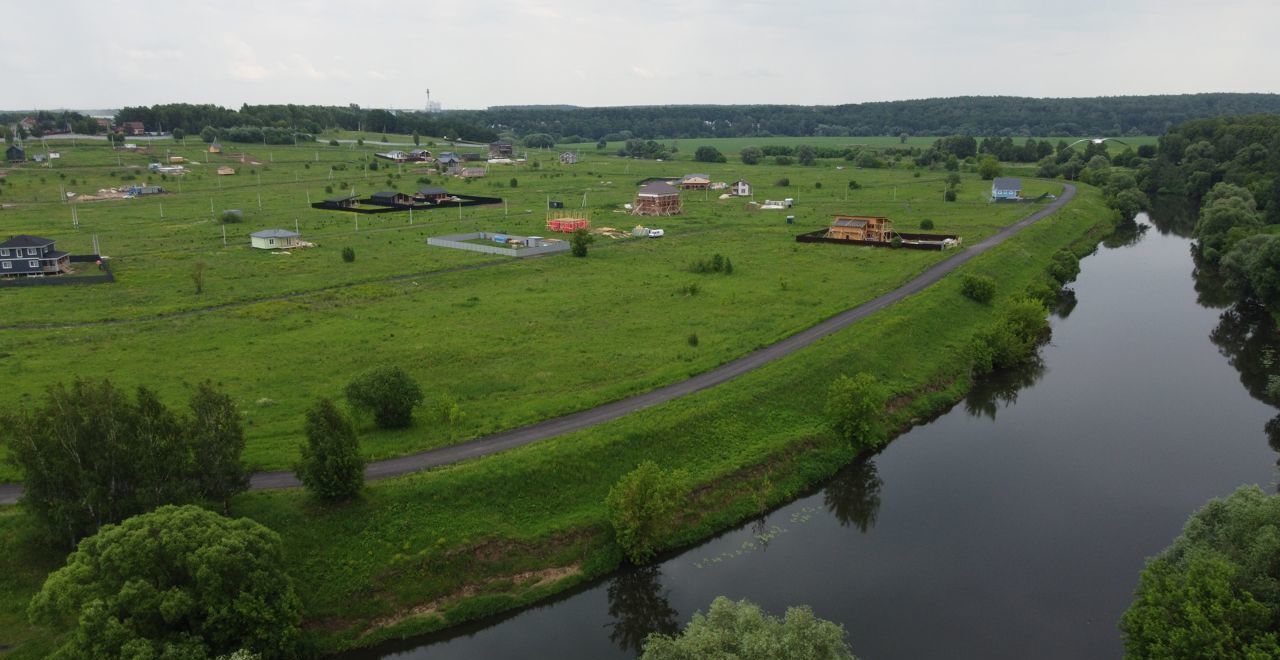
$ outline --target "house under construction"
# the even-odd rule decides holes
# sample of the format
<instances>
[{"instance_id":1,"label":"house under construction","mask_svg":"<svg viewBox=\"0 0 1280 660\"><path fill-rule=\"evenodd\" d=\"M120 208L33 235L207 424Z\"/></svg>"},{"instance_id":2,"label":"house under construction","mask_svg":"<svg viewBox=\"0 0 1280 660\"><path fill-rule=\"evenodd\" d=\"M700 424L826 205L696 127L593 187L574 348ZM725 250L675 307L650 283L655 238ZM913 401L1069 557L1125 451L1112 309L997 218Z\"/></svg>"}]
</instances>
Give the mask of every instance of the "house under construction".
<instances>
[{"instance_id":1,"label":"house under construction","mask_svg":"<svg viewBox=\"0 0 1280 660\"><path fill-rule=\"evenodd\" d=\"M836 215L825 236L833 239L884 242L890 241L893 233L892 223L888 218L876 216L862 216Z\"/></svg>"},{"instance_id":2,"label":"house under construction","mask_svg":"<svg viewBox=\"0 0 1280 660\"><path fill-rule=\"evenodd\" d=\"M579 229L588 229L590 225L589 216L582 212L559 211L550 213L547 217L546 230L556 232L571 233Z\"/></svg>"},{"instance_id":3,"label":"house under construction","mask_svg":"<svg viewBox=\"0 0 1280 660\"><path fill-rule=\"evenodd\" d=\"M655 181L644 186L640 189L634 202L632 211L633 215L652 216L668 216L677 215L682 212L682 204L678 189L668 183L660 181Z\"/></svg>"}]
</instances>

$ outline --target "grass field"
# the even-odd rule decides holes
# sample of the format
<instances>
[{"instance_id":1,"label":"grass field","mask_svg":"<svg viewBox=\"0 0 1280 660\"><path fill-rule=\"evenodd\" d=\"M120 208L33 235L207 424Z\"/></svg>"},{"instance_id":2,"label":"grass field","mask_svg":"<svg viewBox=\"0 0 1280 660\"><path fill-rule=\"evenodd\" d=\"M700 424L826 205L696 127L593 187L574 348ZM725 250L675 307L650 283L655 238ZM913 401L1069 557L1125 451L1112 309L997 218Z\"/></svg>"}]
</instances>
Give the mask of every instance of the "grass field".
<instances>
[{"instance_id":1,"label":"grass field","mask_svg":"<svg viewBox=\"0 0 1280 660\"><path fill-rule=\"evenodd\" d=\"M668 229L664 240L597 239L587 260L561 256L515 261L426 247L424 237L467 228L540 234L546 197L577 201L585 191L594 226L631 227L636 219L613 212L646 176L683 174L669 165L592 156L572 169L551 162L494 172L489 179L447 188L508 197L508 209L476 208L407 215L355 216L309 209L304 195L321 195L330 170L360 191L415 188L418 174L407 170L388 185L381 169L363 183L362 149L276 149L235 177L239 187L193 172L180 193L157 198L78 204L81 229L69 228L69 206L53 201L59 184L89 191L119 178L122 166L106 147L66 150L56 169L12 169L0 193L2 233L47 234L72 253L87 251L89 234L97 233L120 278L114 285L0 290L8 305L0 335L13 373L32 379L0 394L4 406L32 399L44 385L76 374L156 387L170 403L181 404L190 385L206 376L222 382L244 410L250 437L249 458L259 465L286 465L299 441L300 410L314 395L336 395L352 373L375 361L403 363L434 397L446 392L460 401L468 417L452 430L428 419L405 433L363 432L362 443L369 456L403 453L581 408L704 370L895 286L944 255L794 243L793 234L823 226L836 211L890 215L904 231L926 218L971 243L1032 211L1031 206L991 206L982 199L988 185L965 173L959 202L942 203L942 173L898 170L837 170L831 161L811 168L711 166L714 179L747 178L758 185L757 198L795 197L797 225L787 226L782 212L746 212L741 203L686 196L686 215L651 224ZM332 510L318 509L299 491L245 494L233 502L233 514L253 517L281 533L306 615L308 637L328 651L434 629L530 602L611 570L622 560L604 519L603 497L617 478L646 458L689 471L691 492L681 523L664 542L676 548L788 498L852 458L851 449L831 436L821 413L827 385L839 374L869 370L895 391L891 427L902 428L946 407L969 387L967 343L991 318L991 308L966 300L955 276L799 353L725 384L606 424L492 457L370 485L363 500ZM1066 246L1088 249L1111 219L1096 190L1085 187L1066 209L961 268L995 278L1000 299L1016 296L1043 275L1051 253ZM0 642L14 659L44 657L57 635L25 624L24 606L61 554L33 541L25 515L0 507ZM316 247L284 256L249 250L246 234L263 227L291 227L293 219ZM209 217L208 198L216 208L245 208L237 242L223 248L220 229ZM686 266L717 252L733 258L734 275L695 275ZM194 259L208 263L205 294L195 296L189 276ZM1061 184L1027 181L1029 192L1057 191ZM340 261L343 246L356 247L355 263ZM785 175L790 187L769 186ZM846 193L850 178L864 186Z\"/></svg>"},{"instance_id":2,"label":"grass field","mask_svg":"<svg viewBox=\"0 0 1280 660\"><path fill-rule=\"evenodd\" d=\"M643 391L716 366L896 286L939 259L939 253L796 245L792 235L825 226L835 212L889 215L901 230L916 230L923 219L933 219L937 230L977 241L1026 213L1026 207L986 203L987 183L965 173L959 202L943 203L943 173L845 169L843 160L807 167L699 165L719 180L750 179L758 199L794 197L796 225L784 224L785 212L745 211L743 202L701 193L685 194L686 214L650 223L668 230L664 240L599 238L587 260L563 256L518 260L425 246L427 236L479 229L545 236L543 209L548 198L586 207L594 226L629 230L639 219L621 212L642 177L684 174L684 167L588 154L585 162L568 168L549 157L524 166L492 167L488 178L466 183L397 166L370 172L365 163L372 148L251 146L225 145L227 153L211 157L189 140L188 146L156 144L150 154L118 154L104 145L64 148L55 168L12 168L0 192L0 233L47 235L70 253L88 252L95 234L119 279L112 285L5 289L6 312L0 319L8 368L23 384L0 392L0 405L28 403L48 385L80 375L157 388L172 405L182 404L194 383L208 377L224 385L244 410L249 437L246 459L257 469L286 469L296 457L302 409L316 396L337 396L353 374L373 363L399 363L422 382L430 398L416 427L395 433L363 428L362 448L370 458L388 457L523 425ZM370 215L314 210L307 203L341 191L415 190L424 180L456 192L504 197L507 206L465 208ZM160 196L68 204L56 202L61 189L90 194L105 186L149 182L173 191ZM249 248L247 233L270 227L296 228L317 247L280 255ZM146 163L173 154L198 162L184 178L147 176ZM737 269L732 276L695 275L687 266L716 252L731 257ZM466 416L450 428L431 419L432 404L446 396L458 401ZM225 209L243 209L245 222L225 226L213 219ZM191 277L196 262L205 264L203 293L196 295ZM1058 189L1054 184L1027 181L1028 194ZM239 171L221 178L210 170L227 163ZM354 264L339 259L343 247L356 249ZM0 480L18 476L4 466ZM73 206L80 228L70 227Z\"/></svg>"}]
</instances>

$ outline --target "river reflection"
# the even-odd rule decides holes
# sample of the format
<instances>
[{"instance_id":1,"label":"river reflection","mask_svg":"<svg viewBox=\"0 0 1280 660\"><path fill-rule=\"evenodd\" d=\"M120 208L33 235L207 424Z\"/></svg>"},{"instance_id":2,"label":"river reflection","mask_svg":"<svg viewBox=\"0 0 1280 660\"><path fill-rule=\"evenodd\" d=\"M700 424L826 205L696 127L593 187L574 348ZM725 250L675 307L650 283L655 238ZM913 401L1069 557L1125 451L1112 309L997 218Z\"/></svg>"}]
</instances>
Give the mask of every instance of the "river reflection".
<instances>
[{"instance_id":1,"label":"river reflection","mask_svg":"<svg viewBox=\"0 0 1280 660\"><path fill-rule=\"evenodd\" d=\"M826 508L841 526L857 528L860 532L865 533L875 526L876 521L881 502L881 490L884 484L878 474L874 461L866 459L856 461L842 469L827 483L823 490L822 496Z\"/></svg>"},{"instance_id":2,"label":"river reflection","mask_svg":"<svg viewBox=\"0 0 1280 660\"><path fill-rule=\"evenodd\" d=\"M999 410L1014 405L1017 401L1019 391L1034 385L1043 378L1047 370L1041 355L1037 354L1031 359L1017 367L998 371L987 375L975 382L963 403L965 412L975 417L984 417L994 421Z\"/></svg>"},{"instance_id":3,"label":"river reflection","mask_svg":"<svg viewBox=\"0 0 1280 660\"><path fill-rule=\"evenodd\" d=\"M670 604L668 598L669 591L662 582L662 572L657 564L622 571L611 579L607 587L608 613L613 620L609 623L609 639L622 650L637 653L642 649L645 638L651 633L672 634L679 630L679 613Z\"/></svg>"}]
</instances>

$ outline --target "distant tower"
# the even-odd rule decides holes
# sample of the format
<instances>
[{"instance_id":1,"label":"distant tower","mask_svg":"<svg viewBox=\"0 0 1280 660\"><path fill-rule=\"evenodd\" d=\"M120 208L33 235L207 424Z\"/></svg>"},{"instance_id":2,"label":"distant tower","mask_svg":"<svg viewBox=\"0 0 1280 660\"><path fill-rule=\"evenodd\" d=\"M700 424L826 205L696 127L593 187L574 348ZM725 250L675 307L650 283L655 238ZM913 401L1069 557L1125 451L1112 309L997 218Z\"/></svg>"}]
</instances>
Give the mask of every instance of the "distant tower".
<instances>
[{"instance_id":1,"label":"distant tower","mask_svg":"<svg viewBox=\"0 0 1280 660\"><path fill-rule=\"evenodd\" d=\"M427 101L425 109L425 112L430 113L441 112L441 105L439 102L435 102L431 101L430 95L430 91L428 88L426 91Z\"/></svg>"}]
</instances>

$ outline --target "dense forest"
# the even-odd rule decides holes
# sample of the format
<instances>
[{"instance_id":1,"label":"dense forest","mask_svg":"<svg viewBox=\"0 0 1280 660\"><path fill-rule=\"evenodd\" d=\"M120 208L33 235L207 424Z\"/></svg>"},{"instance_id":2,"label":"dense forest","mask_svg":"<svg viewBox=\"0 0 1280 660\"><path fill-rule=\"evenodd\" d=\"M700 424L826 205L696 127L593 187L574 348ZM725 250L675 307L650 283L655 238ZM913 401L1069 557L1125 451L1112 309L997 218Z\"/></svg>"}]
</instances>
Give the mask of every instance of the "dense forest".
<instances>
[{"instance_id":1,"label":"dense forest","mask_svg":"<svg viewBox=\"0 0 1280 660\"><path fill-rule=\"evenodd\" d=\"M981 136L1095 136L1160 135L1172 126L1190 119L1228 115L1280 112L1280 94L1209 94L1043 99L1016 97L960 97L824 106L767 105L603 107L599 108L527 107L498 106L482 111L455 111L447 114L517 134L548 133L564 141L691 138L698 137L894 135L942 136L955 134Z\"/></svg>"},{"instance_id":2,"label":"dense forest","mask_svg":"<svg viewBox=\"0 0 1280 660\"><path fill-rule=\"evenodd\" d=\"M1280 315L1280 115L1258 115L1195 120L1179 125L1161 137L1155 159L1139 171L1139 180L1150 193L1184 196L1199 207L1199 216L1194 232L1201 266L1218 270L1228 288L1238 296L1261 303L1274 313Z\"/></svg>"},{"instance_id":3,"label":"dense forest","mask_svg":"<svg viewBox=\"0 0 1280 660\"><path fill-rule=\"evenodd\" d=\"M193 135L208 127L219 130L241 127L257 127L291 133L316 134L332 128L380 133L418 134L487 142L501 135L520 138L537 133L558 142L649 140L714 137L797 136L939 136L960 135L1001 137L1158 135L1191 119L1280 112L1280 94L1212 94L1042 99L1018 97L958 97L827 106L768 105L643 106L580 108L565 106L497 106L484 110L461 110L432 113L362 108L358 106L244 105L237 110L209 104L168 104L126 107L117 112L115 122L141 121L149 132L180 130ZM72 112L40 112L42 130L97 131L91 118ZM0 123L9 124L32 113L0 113Z\"/></svg>"}]
</instances>

